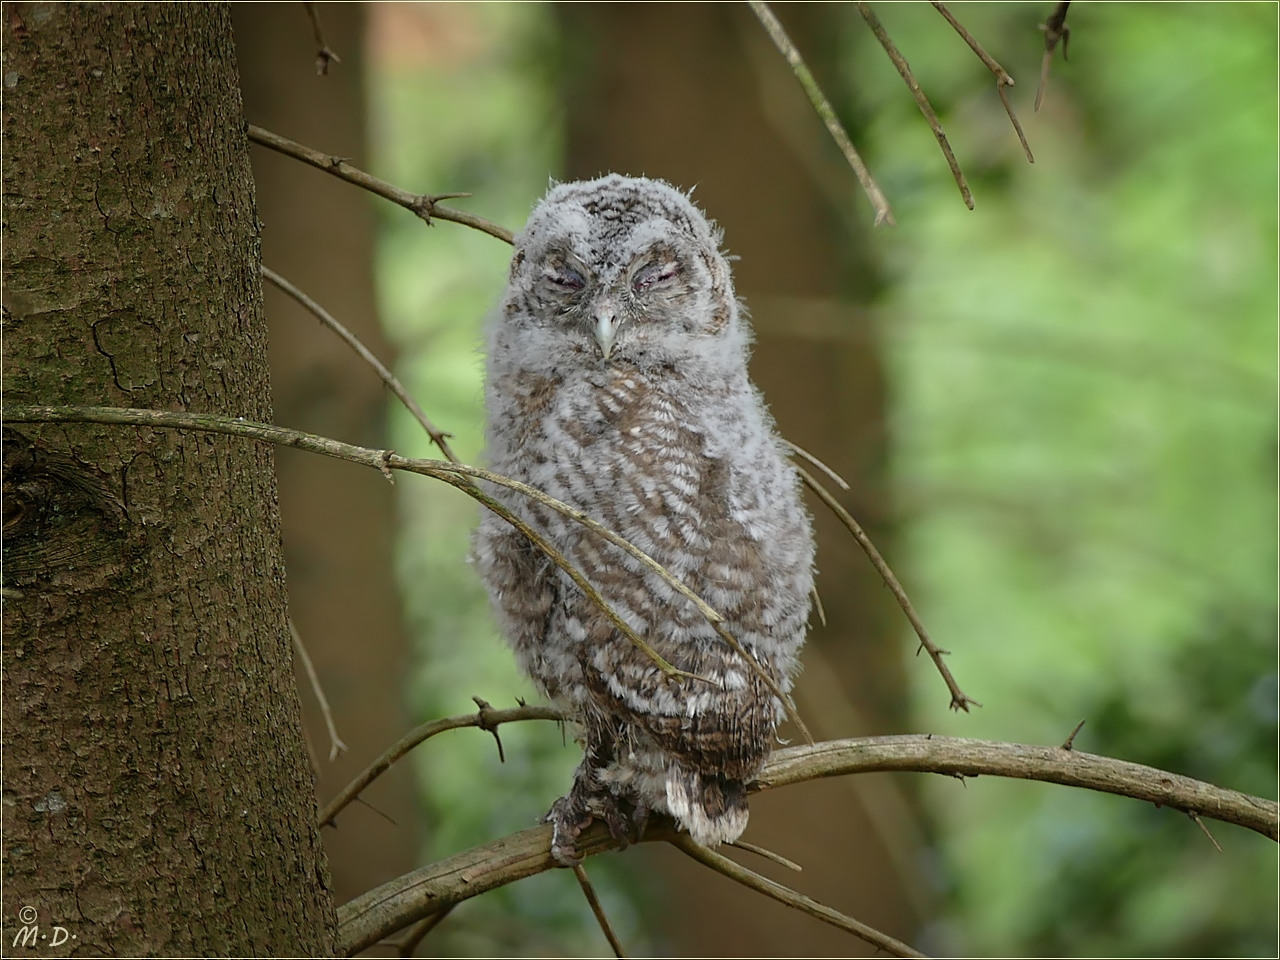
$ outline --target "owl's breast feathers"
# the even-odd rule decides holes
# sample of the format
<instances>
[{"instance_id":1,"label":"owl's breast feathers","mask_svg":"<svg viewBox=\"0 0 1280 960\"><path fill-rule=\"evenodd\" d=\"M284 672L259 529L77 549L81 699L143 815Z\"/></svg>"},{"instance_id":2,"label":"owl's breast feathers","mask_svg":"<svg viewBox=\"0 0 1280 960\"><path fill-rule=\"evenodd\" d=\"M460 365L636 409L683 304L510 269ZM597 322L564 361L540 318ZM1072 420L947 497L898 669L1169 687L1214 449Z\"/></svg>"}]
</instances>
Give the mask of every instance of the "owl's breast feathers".
<instances>
[{"instance_id":1,"label":"owl's breast feathers","mask_svg":"<svg viewBox=\"0 0 1280 960\"><path fill-rule=\"evenodd\" d=\"M812 556L808 522L759 400L745 380L691 389L677 377L659 378L631 367L619 365L564 385L557 401L546 408L540 428L554 453L542 488L588 513L655 559L725 617L725 625L782 688L788 689L808 614ZM632 557L575 524L560 524L569 556L620 615L668 662L704 680L667 678L649 656L620 636L606 615L573 587L561 590L563 618L550 627L563 629L576 647L592 707L644 730L663 750L695 769L744 779L753 775L771 744L780 708L762 681L688 601Z\"/></svg>"}]
</instances>

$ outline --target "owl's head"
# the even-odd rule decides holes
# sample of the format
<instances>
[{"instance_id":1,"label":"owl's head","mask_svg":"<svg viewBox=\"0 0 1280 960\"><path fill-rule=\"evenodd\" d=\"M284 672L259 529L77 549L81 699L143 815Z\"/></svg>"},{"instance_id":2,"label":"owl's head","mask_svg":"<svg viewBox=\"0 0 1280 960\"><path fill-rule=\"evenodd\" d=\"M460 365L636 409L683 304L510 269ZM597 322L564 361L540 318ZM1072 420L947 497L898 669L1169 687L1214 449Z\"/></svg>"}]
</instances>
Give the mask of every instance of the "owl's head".
<instances>
[{"instance_id":1,"label":"owl's head","mask_svg":"<svg viewBox=\"0 0 1280 960\"><path fill-rule=\"evenodd\" d=\"M509 286L498 323L506 328L519 327L525 348L538 352L525 360L574 360L597 364L626 362L642 367L741 363L745 341L728 265L719 248L720 234L688 197L664 181L610 175L600 179L556 185L535 209L522 233L516 239Z\"/></svg>"}]
</instances>

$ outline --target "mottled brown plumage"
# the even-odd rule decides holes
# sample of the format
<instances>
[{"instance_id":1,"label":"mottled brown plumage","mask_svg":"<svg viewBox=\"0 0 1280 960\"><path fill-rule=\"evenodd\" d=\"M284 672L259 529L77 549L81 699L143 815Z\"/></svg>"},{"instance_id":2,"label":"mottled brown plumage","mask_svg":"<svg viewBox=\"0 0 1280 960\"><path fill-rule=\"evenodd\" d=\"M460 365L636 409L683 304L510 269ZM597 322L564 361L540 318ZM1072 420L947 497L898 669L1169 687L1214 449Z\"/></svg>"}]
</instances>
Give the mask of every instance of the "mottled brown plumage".
<instances>
[{"instance_id":1,"label":"mottled brown plumage","mask_svg":"<svg viewBox=\"0 0 1280 960\"><path fill-rule=\"evenodd\" d=\"M488 454L490 465L586 512L649 554L722 614L729 630L784 692L790 689L809 614L813 553L810 521L782 443L747 373L748 337L716 231L686 196L663 182L614 176L552 188L517 239L508 288L489 332L487 372ZM738 838L747 823L746 787L772 746L783 709L764 683L686 599L628 555L572 521L501 487L490 491L563 551L626 622L672 665L704 679L671 678L617 630L607 616L520 534L495 514L484 515L474 550L497 617L525 672L573 718L585 752L571 791L552 807L553 851L562 862L574 862L576 835L594 818L603 818L618 835L642 822L649 809L669 813L701 843L714 844Z\"/></svg>"}]
</instances>

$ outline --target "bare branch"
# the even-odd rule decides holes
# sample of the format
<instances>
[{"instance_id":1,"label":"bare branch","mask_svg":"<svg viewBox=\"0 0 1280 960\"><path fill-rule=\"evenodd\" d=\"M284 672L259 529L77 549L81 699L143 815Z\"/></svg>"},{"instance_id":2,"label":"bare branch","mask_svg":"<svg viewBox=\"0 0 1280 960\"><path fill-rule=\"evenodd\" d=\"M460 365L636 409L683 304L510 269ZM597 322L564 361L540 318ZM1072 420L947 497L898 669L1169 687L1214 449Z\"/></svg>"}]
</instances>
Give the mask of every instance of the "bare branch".
<instances>
[{"instance_id":1,"label":"bare branch","mask_svg":"<svg viewBox=\"0 0 1280 960\"><path fill-rule=\"evenodd\" d=\"M933 6L953 27L988 68L996 78L997 92L1012 124L1029 163L1034 163L1034 158L1020 123L1017 118L1008 97L1006 88L1014 85L1014 80L1000 64L986 52L978 42L954 16L943 3L931 0Z\"/></svg>"},{"instance_id":2,"label":"bare branch","mask_svg":"<svg viewBox=\"0 0 1280 960\"><path fill-rule=\"evenodd\" d=\"M316 67L318 75L327 76L330 62L341 64L340 57L326 44L322 31L318 14L315 8L315 3L304 1L304 7L312 25L315 42L317 46Z\"/></svg>"},{"instance_id":3,"label":"bare branch","mask_svg":"<svg viewBox=\"0 0 1280 960\"><path fill-rule=\"evenodd\" d=\"M1275 840L1280 839L1280 807L1277 803L1144 765L1063 748L929 735L907 735L827 741L814 747L798 746L774 751L758 779L757 788L763 790L829 776L876 771L929 772L961 777L983 775L1042 781L1120 795L1242 826Z\"/></svg>"},{"instance_id":4,"label":"bare branch","mask_svg":"<svg viewBox=\"0 0 1280 960\"><path fill-rule=\"evenodd\" d=\"M1075 786L1129 797L1243 826L1275 840L1280 836L1280 809L1275 801L1254 797L1150 767L1061 748L925 735L849 739L783 749L770 755L753 790L760 791L830 776L881 771L931 772L959 777L1002 776ZM368 892L339 908L339 950L353 954L422 916L503 885L558 866L550 853L551 827L543 825L499 839L429 865ZM616 847L606 826L596 823L579 835L578 850L586 857ZM646 831L644 841L673 839L671 821L656 816Z\"/></svg>"},{"instance_id":5,"label":"bare branch","mask_svg":"<svg viewBox=\"0 0 1280 960\"><path fill-rule=\"evenodd\" d=\"M323 717L330 740L329 758L330 762L349 749L338 734L330 706L308 652L291 617L288 620L288 627L294 648L303 666Z\"/></svg>"},{"instance_id":6,"label":"bare branch","mask_svg":"<svg viewBox=\"0 0 1280 960\"><path fill-rule=\"evenodd\" d=\"M1070 28L1065 24L1070 0L1061 0L1056 6L1046 23L1039 25L1045 36L1045 49L1042 59L1040 79L1034 105L1035 112L1040 109L1047 84L1054 51L1060 41L1062 45L1064 61L1068 59L1068 51Z\"/></svg>"},{"instance_id":7,"label":"bare branch","mask_svg":"<svg viewBox=\"0 0 1280 960\"><path fill-rule=\"evenodd\" d=\"M453 911L457 904L452 904L425 917L409 930L402 940L394 944L399 957L413 957L419 943Z\"/></svg>"},{"instance_id":8,"label":"bare branch","mask_svg":"<svg viewBox=\"0 0 1280 960\"><path fill-rule=\"evenodd\" d=\"M779 51L784 55L813 106L853 170L860 184L875 210L875 225L895 225L889 203L862 160L836 115L830 103L805 64L797 49L767 4L758 0L751 0L750 6Z\"/></svg>"},{"instance_id":9,"label":"bare branch","mask_svg":"<svg viewBox=\"0 0 1280 960\"><path fill-rule=\"evenodd\" d=\"M597 921L617 958L626 958L627 955L611 925L595 891L582 865L578 863L571 868Z\"/></svg>"},{"instance_id":10,"label":"bare branch","mask_svg":"<svg viewBox=\"0 0 1280 960\"><path fill-rule=\"evenodd\" d=\"M324 325L336 334L375 370L384 383L423 427L432 440L448 460L455 463L460 462L447 443L447 434L437 428L427 417L421 408L387 367L353 334L305 292L266 266L262 264L260 268L264 278L287 294L309 311Z\"/></svg>"},{"instance_id":11,"label":"bare branch","mask_svg":"<svg viewBox=\"0 0 1280 960\"><path fill-rule=\"evenodd\" d=\"M459 193L428 195L415 195L354 167L346 159L322 153L257 126L248 125L247 135L249 140L301 161L389 200L411 211L429 224L435 219L447 220L471 227L508 243L513 243L513 233L504 227L467 212L440 205L439 200L467 196Z\"/></svg>"},{"instance_id":12,"label":"bare branch","mask_svg":"<svg viewBox=\"0 0 1280 960\"><path fill-rule=\"evenodd\" d=\"M560 722L563 718L559 711L548 707L523 706L504 710L498 710L485 706L477 712L439 719L423 724L411 731L390 747L335 796L319 813L319 825L326 826L371 783L411 750L428 739L449 730L472 727L493 731L499 724L527 720L550 720Z\"/></svg>"},{"instance_id":13,"label":"bare branch","mask_svg":"<svg viewBox=\"0 0 1280 960\"><path fill-rule=\"evenodd\" d=\"M968 711L969 705L982 706L979 702L963 693L943 659L945 652L933 642L900 583L887 563L858 523L824 486L800 466L793 466L804 482L836 515L852 534L895 597L918 637L922 648L927 651L943 678L951 694L951 709Z\"/></svg>"},{"instance_id":14,"label":"bare branch","mask_svg":"<svg viewBox=\"0 0 1280 960\"><path fill-rule=\"evenodd\" d=\"M756 891L852 934L892 956L918 958L926 956L898 940L770 879L764 877L710 849L698 844L688 834L678 833L668 839L671 844L698 862Z\"/></svg>"},{"instance_id":15,"label":"bare branch","mask_svg":"<svg viewBox=\"0 0 1280 960\"><path fill-rule=\"evenodd\" d=\"M888 35L878 18L868 4L859 0L856 6L900 74L929 125L942 151L962 196L963 202L971 211L974 207L974 200L964 175L960 168L937 116L912 73L908 64Z\"/></svg>"},{"instance_id":16,"label":"bare branch","mask_svg":"<svg viewBox=\"0 0 1280 960\"><path fill-rule=\"evenodd\" d=\"M667 675L706 682L706 678L678 669L666 661L618 615L574 565L527 523L467 478L481 479L511 489L576 521L637 559L694 604L713 627L719 627L724 618L661 565L631 543L578 510L526 484L484 469L437 460L403 458L388 450L375 450L273 425L208 414L102 407L49 407L21 406L0 409L0 414L15 422L76 422L135 425L219 433L287 446L376 468L390 480L395 469L427 476L450 484L503 518L531 541L569 577L629 641L648 656ZM792 702L787 697L782 701L792 720L799 720ZM763 672L753 657L747 657L748 667Z\"/></svg>"},{"instance_id":17,"label":"bare branch","mask_svg":"<svg viewBox=\"0 0 1280 960\"><path fill-rule=\"evenodd\" d=\"M475 478L504 486L566 516L631 555L690 601L781 702L787 715L809 743L814 742L793 701L762 668L758 661L723 626L724 618L671 573L624 538L578 510L526 484L480 468L437 460L403 458L389 451L379 451L273 425L208 414L101 407L54 407L14 406L0 412L13 422L47 422L54 421L123 424L214 432L297 448L379 469L389 480L393 469L427 476L449 483L506 520L548 556L591 599L629 641L648 656L666 675L707 682L705 678L677 668L666 661L617 614L614 610L566 557L519 517L466 478Z\"/></svg>"}]
</instances>

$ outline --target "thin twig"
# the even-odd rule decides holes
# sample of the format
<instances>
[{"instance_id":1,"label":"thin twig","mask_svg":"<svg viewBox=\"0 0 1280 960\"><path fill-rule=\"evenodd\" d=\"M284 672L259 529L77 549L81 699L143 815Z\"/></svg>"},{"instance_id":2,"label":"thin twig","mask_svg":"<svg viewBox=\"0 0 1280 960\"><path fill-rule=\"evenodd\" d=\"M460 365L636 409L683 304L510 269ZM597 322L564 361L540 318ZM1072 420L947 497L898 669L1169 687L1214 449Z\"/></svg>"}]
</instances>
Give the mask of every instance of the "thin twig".
<instances>
[{"instance_id":1,"label":"thin twig","mask_svg":"<svg viewBox=\"0 0 1280 960\"><path fill-rule=\"evenodd\" d=\"M693 859L747 887L850 933L892 956L918 958L926 956L908 945L874 928L761 875L697 843L688 834L680 833L668 839L671 844Z\"/></svg>"},{"instance_id":2,"label":"thin twig","mask_svg":"<svg viewBox=\"0 0 1280 960\"><path fill-rule=\"evenodd\" d=\"M449 461L456 463L460 462L447 444L448 435L435 426L390 370L351 332L312 298L295 285L266 266L262 264L260 268L264 278L290 296L339 337L373 368L384 383L421 425L435 444Z\"/></svg>"},{"instance_id":3,"label":"thin twig","mask_svg":"<svg viewBox=\"0 0 1280 960\"><path fill-rule=\"evenodd\" d=\"M850 484L832 468L807 450L792 442L784 439L783 443L795 454L806 460L824 473L843 490L847 492L851 490Z\"/></svg>"},{"instance_id":4,"label":"thin twig","mask_svg":"<svg viewBox=\"0 0 1280 960\"><path fill-rule=\"evenodd\" d=\"M446 906L422 919L413 927L409 931L401 941L393 944L399 957L412 957L421 941L455 909L458 904L454 903Z\"/></svg>"},{"instance_id":5,"label":"thin twig","mask_svg":"<svg viewBox=\"0 0 1280 960\"><path fill-rule=\"evenodd\" d=\"M1046 23L1039 25L1039 29L1045 33L1045 49L1042 59L1040 78L1034 105L1036 113L1040 109L1047 84L1054 51L1060 41L1062 45L1064 61L1068 60L1068 51L1070 28L1065 24L1070 0L1064 0L1058 3Z\"/></svg>"},{"instance_id":6,"label":"thin twig","mask_svg":"<svg viewBox=\"0 0 1280 960\"><path fill-rule=\"evenodd\" d=\"M138 425L219 433L287 446L377 468L390 480L392 469L428 476L454 486L501 517L519 531L560 568L606 616L620 633L654 662L669 677L709 682L706 678L673 666L631 628L559 550L515 513L467 479L476 478L504 486L566 516L628 553L690 601L780 701L787 715L809 743L814 742L791 697L783 692L755 658L723 626L724 618L671 573L630 542L578 510L522 482L483 469L445 461L403 458L389 451L379 451L273 425L208 414L102 407L51 407L19 406L0 410L0 417L8 417L13 422L45 422L56 421Z\"/></svg>"},{"instance_id":7,"label":"thin twig","mask_svg":"<svg viewBox=\"0 0 1280 960\"><path fill-rule=\"evenodd\" d=\"M1223 852L1221 847L1211 833L1199 815L1195 811L1191 811L1189 815L1193 821L1197 824L1220 854Z\"/></svg>"},{"instance_id":8,"label":"thin twig","mask_svg":"<svg viewBox=\"0 0 1280 960\"><path fill-rule=\"evenodd\" d=\"M312 25L314 38L318 49L316 59L316 67L318 75L327 76L330 62L341 63L341 59L325 42L315 4L304 0L304 7Z\"/></svg>"},{"instance_id":9,"label":"thin twig","mask_svg":"<svg viewBox=\"0 0 1280 960\"><path fill-rule=\"evenodd\" d=\"M247 135L249 140L301 161L389 200L411 211L429 224L435 219L447 220L471 227L508 243L513 243L513 235L510 230L471 213L440 205L439 200L467 196L459 193L428 195L416 195L395 186L353 166L346 159L326 154L300 144L260 127L248 125Z\"/></svg>"},{"instance_id":10,"label":"thin twig","mask_svg":"<svg viewBox=\"0 0 1280 960\"><path fill-rule=\"evenodd\" d=\"M337 794L321 811L318 822L322 826L330 824L334 818L376 779L411 750L428 739L449 730L471 727L489 730L496 728L499 724L527 720L549 720L559 722L563 719L559 711L548 707L522 706L503 710L481 708L478 712L438 719L421 725L408 733L390 747Z\"/></svg>"},{"instance_id":11,"label":"thin twig","mask_svg":"<svg viewBox=\"0 0 1280 960\"><path fill-rule=\"evenodd\" d=\"M340 754L347 751L348 747L338 734L329 703L320 683L318 675L299 633L291 617L287 621L294 649L302 663L325 723L330 740L329 761L333 762Z\"/></svg>"},{"instance_id":12,"label":"thin twig","mask_svg":"<svg viewBox=\"0 0 1280 960\"><path fill-rule=\"evenodd\" d=\"M795 862L763 847L739 839L726 845L760 856L795 872L803 872L802 866Z\"/></svg>"},{"instance_id":13,"label":"thin twig","mask_svg":"<svg viewBox=\"0 0 1280 960\"><path fill-rule=\"evenodd\" d=\"M1015 114L1005 88L1014 86L1014 80L995 59L991 57L979 43L942 3L937 0L931 0L933 6L953 27L993 74L996 79L997 92L1013 126L1029 163L1034 163L1034 158L1020 123Z\"/></svg>"},{"instance_id":14,"label":"thin twig","mask_svg":"<svg viewBox=\"0 0 1280 960\"><path fill-rule=\"evenodd\" d=\"M954 775L1001 776L1063 784L1117 794L1240 825L1275 840L1280 836L1280 809L1275 801L1247 795L1139 764L1059 748L925 735L862 738L786 748L771 754L751 791L760 791L826 777L880 771L910 771ZM367 892L339 908L338 951L346 956L356 953L394 931L444 907L559 866L550 852L551 828L546 824L498 839L428 865ZM605 825L596 822L581 833L576 848L585 857L618 847ZM643 841L670 840L675 832L669 820L654 816L646 830Z\"/></svg>"},{"instance_id":15,"label":"thin twig","mask_svg":"<svg viewBox=\"0 0 1280 960\"><path fill-rule=\"evenodd\" d=\"M963 201L970 211L974 208L974 200L964 175L960 168L936 114L912 73L907 62L889 36L876 15L867 3L858 0L856 6L903 79L935 136L962 196Z\"/></svg>"},{"instance_id":16,"label":"thin twig","mask_svg":"<svg viewBox=\"0 0 1280 960\"><path fill-rule=\"evenodd\" d=\"M1074 741L1086 722L1086 719L1082 719L1073 729L1061 746L1063 750L1074 750Z\"/></svg>"},{"instance_id":17,"label":"thin twig","mask_svg":"<svg viewBox=\"0 0 1280 960\"><path fill-rule=\"evenodd\" d=\"M0 417L7 417L13 422L75 422L135 425L219 433L287 446L376 468L391 480L393 470L415 473L448 483L497 514L527 537L595 603L625 638L648 656L668 676L709 682L704 678L672 666L627 624L566 557L511 510L478 488L469 478L481 479L509 488L546 507L558 511L633 556L693 604L714 627L725 619L659 563L625 539L580 511L524 483L487 470L447 461L403 458L388 450L375 450L269 424L209 414L102 407L55 407L19 406L0 409ZM764 672L751 656L746 660L756 672ZM798 720L793 705L788 707L788 715Z\"/></svg>"},{"instance_id":18,"label":"thin twig","mask_svg":"<svg viewBox=\"0 0 1280 960\"><path fill-rule=\"evenodd\" d=\"M600 927L611 947L616 958L626 958L627 956L605 913L597 895L582 865L578 863L573 866L573 872Z\"/></svg>"},{"instance_id":19,"label":"thin twig","mask_svg":"<svg viewBox=\"0 0 1280 960\"><path fill-rule=\"evenodd\" d=\"M887 563L859 524L825 487L801 467L795 466L803 481L836 515L852 534L895 597L920 641L921 648L927 651L943 678L951 694L951 709L968 711L970 705L981 706L979 702L963 693L943 659L946 652L934 644L900 583Z\"/></svg>"},{"instance_id":20,"label":"thin twig","mask_svg":"<svg viewBox=\"0 0 1280 960\"><path fill-rule=\"evenodd\" d=\"M712 623L713 628L717 633L748 665L751 669L783 706L789 720L795 725L806 742L812 745L815 741L810 731L799 716L798 709L789 693L782 690L776 680L768 674L753 653L746 650L741 644L725 627L723 623Z\"/></svg>"},{"instance_id":21,"label":"thin twig","mask_svg":"<svg viewBox=\"0 0 1280 960\"><path fill-rule=\"evenodd\" d=\"M767 4L758 0L751 0L750 6L779 51L784 55L814 108L842 152L875 210L875 225L895 225L890 205L858 153L828 100L804 62L797 49Z\"/></svg>"}]
</instances>

